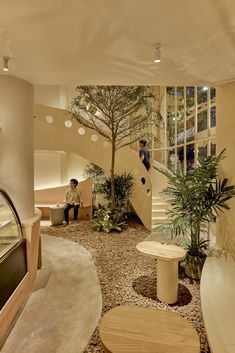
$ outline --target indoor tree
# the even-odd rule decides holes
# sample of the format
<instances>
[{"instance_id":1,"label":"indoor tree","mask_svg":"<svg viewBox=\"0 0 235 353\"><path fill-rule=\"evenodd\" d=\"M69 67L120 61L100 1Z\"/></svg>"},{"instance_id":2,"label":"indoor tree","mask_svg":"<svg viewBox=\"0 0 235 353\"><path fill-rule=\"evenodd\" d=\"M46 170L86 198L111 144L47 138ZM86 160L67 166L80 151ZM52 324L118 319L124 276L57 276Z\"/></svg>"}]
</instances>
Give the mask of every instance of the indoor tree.
<instances>
[{"instance_id":1,"label":"indoor tree","mask_svg":"<svg viewBox=\"0 0 235 353\"><path fill-rule=\"evenodd\" d=\"M115 159L116 151L121 148L129 145L144 137L146 128L154 123L152 102L151 101L154 97L149 87L137 86L78 86L76 90L78 95L72 100L71 105L68 110L72 118L76 119L80 124L97 132L101 135L110 143L112 148L110 173L111 183L111 208L115 209L115 189L114 185L115 163Z\"/></svg>"}]
</instances>

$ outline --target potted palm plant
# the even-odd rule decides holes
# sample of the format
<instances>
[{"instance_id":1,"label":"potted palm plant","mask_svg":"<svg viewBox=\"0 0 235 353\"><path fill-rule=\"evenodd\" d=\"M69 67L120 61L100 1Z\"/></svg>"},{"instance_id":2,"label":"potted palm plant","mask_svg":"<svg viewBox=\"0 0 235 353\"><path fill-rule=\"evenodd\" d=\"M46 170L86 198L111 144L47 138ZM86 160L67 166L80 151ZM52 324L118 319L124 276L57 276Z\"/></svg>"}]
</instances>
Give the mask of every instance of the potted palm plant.
<instances>
[{"instance_id":1,"label":"potted palm plant","mask_svg":"<svg viewBox=\"0 0 235 353\"><path fill-rule=\"evenodd\" d=\"M225 157L225 149L217 156L211 156L204 159L200 159L199 162L189 174L185 175L180 171L173 173L167 170L160 170L168 179L169 186L161 192L165 197L167 202L172 206L169 212L169 224L158 227L158 230L166 234L171 234L171 236L182 236L187 239L186 245L187 251L186 264L185 271L188 276L195 279L200 279L202 267L207 254L208 244L208 240L206 235L208 231L208 226L210 222L214 222L221 212L229 209L227 201L235 196L235 188L233 184L229 186L227 178L219 178L217 173L220 161Z\"/></svg>"}]
</instances>

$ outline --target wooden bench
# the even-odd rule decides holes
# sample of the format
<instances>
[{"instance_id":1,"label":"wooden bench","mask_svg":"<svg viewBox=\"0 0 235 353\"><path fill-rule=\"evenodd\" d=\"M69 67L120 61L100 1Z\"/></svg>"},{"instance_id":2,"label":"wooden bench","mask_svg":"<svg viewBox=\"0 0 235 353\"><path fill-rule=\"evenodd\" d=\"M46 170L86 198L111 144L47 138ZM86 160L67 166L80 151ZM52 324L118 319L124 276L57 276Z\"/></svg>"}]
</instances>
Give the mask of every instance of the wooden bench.
<instances>
[{"instance_id":1,"label":"wooden bench","mask_svg":"<svg viewBox=\"0 0 235 353\"><path fill-rule=\"evenodd\" d=\"M203 317L209 343L212 353L230 353L235 352L235 257L226 252L218 251L214 250L214 256L208 257L204 265L202 273L200 290L201 292L201 301Z\"/></svg>"},{"instance_id":2,"label":"wooden bench","mask_svg":"<svg viewBox=\"0 0 235 353\"><path fill-rule=\"evenodd\" d=\"M49 219L50 215L50 207L54 207L59 204L60 206L64 204L65 192L69 187L67 184L66 186L62 186L51 188L36 190L34 191L35 199L35 206L41 210L42 214L42 219ZM90 177L86 180L78 183L78 187L81 192L81 196L83 203L83 208L80 208L78 218L81 219L92 219L92 181ZM73 210L71 209L69 214L71 219L73 219Z\"/></svg>"}]
</instances>

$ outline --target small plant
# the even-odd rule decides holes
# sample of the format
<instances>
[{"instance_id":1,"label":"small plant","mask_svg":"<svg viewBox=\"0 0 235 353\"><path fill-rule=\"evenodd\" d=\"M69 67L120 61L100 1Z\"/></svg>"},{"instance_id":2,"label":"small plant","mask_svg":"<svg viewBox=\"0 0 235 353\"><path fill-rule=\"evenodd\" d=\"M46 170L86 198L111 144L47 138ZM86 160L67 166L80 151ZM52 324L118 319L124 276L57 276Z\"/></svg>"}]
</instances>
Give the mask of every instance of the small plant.
<instances>
[{"instance_id":1,"label":"small plant","mask_svg":"<svg viewBox=\"0 0 235 353\"><path fill-rule=\"evenodd\" d=\"M115 174L114 177L115 200L116 209L117 208L121 209L124 211L122 212L127 212L128 204L128 200L131 195L132 191L132 188L134 184L133 181L133 176L129 173L124 173L120 175ZM104 182L103 183L99 185L98 192L101 194L103 194L104 198L110 202L111 198L111 178L106 178Z\"/></svg>"},{"instance_id":2,"label":"small plant","mask_svg":"<svg viewBox=\"0 0 235 353\"><path fill-rule=\"evenodd\" d=\"M100 207L96 212L96 219L94 223L93 224L93 229L97 231L104 231L108 233L112 231L117 231L121 232L126 225L126 222L122 220L124 216L122 212L118 209L109 210L104 207Z\"/></svg>"}]
</instances>

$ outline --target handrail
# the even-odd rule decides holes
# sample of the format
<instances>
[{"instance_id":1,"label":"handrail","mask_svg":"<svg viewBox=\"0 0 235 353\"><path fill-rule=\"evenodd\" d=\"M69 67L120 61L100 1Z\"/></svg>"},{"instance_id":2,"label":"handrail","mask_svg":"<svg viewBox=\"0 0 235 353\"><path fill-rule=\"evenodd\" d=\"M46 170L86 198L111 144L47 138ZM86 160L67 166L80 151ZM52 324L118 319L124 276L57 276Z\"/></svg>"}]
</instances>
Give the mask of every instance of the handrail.
<instances>
[{"instance_id":1,"label":"handrail","mask_svg":"<svg viewBox=\"0 0 235 353\"><path fill-rule=\"evenodd\" d=\"M158 148L149 149L150 152L159 151L164 151L170 149L178 148L179 147L183 147L185 144L184 143L182 144L171 146L166 147ZM198 143L214 139L217 137L214 134L213 136L209 136L201 139L195 140L190 141L186 142L186 146L187 145L195 143Z\"/></svg>"}]
</instances>

